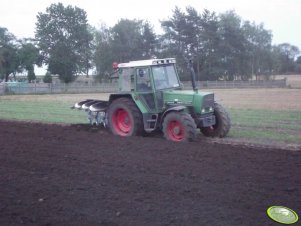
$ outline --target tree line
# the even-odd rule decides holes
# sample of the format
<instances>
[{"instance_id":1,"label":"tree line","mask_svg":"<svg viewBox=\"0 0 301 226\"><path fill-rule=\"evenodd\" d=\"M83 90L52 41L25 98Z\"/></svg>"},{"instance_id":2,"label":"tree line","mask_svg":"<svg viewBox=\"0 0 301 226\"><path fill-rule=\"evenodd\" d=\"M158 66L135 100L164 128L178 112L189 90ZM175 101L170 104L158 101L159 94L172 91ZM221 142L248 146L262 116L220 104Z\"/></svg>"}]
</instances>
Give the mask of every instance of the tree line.
<instances>
[{"instance_id":1,"label":"tree line","mask_svg":"<svg viewBox=\"0 0 301 226\"><path fill-rule=\"evenodd\" d=\"M60 80L66 83L74 81L79 74L88 74L92 68L95 72L95 78L101 81L107 79L112 69L112 62L127 62L131 60L136 60L154 58L175 57L180 75L183 80L188 79L187 66L187 58L192 59L198 80L233 80L238 79L247 80L253 77L264 76L267 80L272 74L301 73L301 60L300 51L297 46L287 43L272 45L272 31L265 29L264 25L242 20L234 11L228 11L218 15L206 9L201 12L189 6L184 10L175 7L170 18L160 21L163 34L156 34L152 25L147 20L137 20L121 19L113 27L109 27L104 24L99 28L91 27L87 21L87 14L83 9L69 5L65 7L61 2L47 7L45 13L39 12L37 17L35 37L19 40L4 27L0 27L0 79L7 81L10 75L26 71L29 83L35 79L34 66L46 65L48 71L44 79L45 83L51 81L51 74L59 75Z\"/></svg>"}]
</instances>

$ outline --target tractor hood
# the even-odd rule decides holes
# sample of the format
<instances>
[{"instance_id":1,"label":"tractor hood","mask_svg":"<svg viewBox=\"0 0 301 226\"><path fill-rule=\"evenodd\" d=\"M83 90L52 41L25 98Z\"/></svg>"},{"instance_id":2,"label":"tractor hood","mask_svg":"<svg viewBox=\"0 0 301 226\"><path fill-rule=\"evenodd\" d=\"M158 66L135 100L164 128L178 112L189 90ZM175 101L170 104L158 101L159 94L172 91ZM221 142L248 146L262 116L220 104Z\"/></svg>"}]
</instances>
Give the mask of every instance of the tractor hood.
<instances>
[{"instance_id":1,"label":"tractor hood","mask_svg":"<svg viewBox=\"0 0 301 226\"><path fill-rule=\"evenodd\" d=\"M206 113L213 112L214 102L214 94L210 92L191 91L179 90L167 90L163 91L163 100L165 105L177 105L192 106L196 114L197 113L203 114Z\"/></svg>"}]
</instances>

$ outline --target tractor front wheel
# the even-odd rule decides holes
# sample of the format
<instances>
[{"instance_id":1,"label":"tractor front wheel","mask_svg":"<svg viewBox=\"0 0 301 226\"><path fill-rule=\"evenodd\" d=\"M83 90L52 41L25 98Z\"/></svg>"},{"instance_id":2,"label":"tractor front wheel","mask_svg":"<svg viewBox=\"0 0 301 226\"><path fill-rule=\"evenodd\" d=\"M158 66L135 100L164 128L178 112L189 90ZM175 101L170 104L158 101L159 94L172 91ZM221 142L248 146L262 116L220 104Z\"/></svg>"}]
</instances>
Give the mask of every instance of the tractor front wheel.
<instances>
[{"instance_id":1,"label":"tractor front wheel","mask_svg":"<svg viewBox=\"0 0 301 226\"><path fill-rule=\"evenodd\" d=\"M210 137L218 137L222 138L226 136L228 133L230 129L231 125L231 121L229 116L227 112L223 107L223 106L217 103L215 103L214 110L214 114L216 118L216 124L212 126L208 127L202 127L200 130L205 136Z\"/></svg>"},{"instance_id":2,"label":"tractor front wheel","mask_svg":"<svg viewBox=\"0 0 301 226\"><path fill-rule=\"evenodd\" d=\"M163 125L163 130L164 136L167 140L179 142L187 141L191 141L195 140L196 136L196 125L193 119L190 115L190 114L183 112L171 112L167 114L168 115L164 118Z\"/></svg>"},{"instance_id":3,"label":"tractor front wheel","mask_svg":"<svg viewBox=\"0 0 301 226\"><path fill-rule=\"evenodd\" d=\"M125 136L129 136L142 135L144 130L143 125L143 121L141 112L139 110L133 101L128 98L118 98L111 103L108 110L108 121L109 127L111 131L114 135Z\"/></svg>"}]
</instances>

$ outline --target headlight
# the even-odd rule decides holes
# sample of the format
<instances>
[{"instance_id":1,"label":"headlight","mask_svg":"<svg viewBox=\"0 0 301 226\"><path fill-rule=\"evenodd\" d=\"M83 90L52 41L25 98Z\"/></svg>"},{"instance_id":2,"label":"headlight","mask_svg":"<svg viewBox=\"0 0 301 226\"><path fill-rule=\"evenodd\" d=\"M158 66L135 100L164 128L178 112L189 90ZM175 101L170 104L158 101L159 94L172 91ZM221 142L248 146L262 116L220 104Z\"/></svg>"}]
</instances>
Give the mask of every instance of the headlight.
<instances>
[{"instance_id":1,"label":"headlight","mask_svg":"<svg viewBox=\"0 0 301 226\"><path fill-rule=\"evenodd\" d=\"M214 111L214 108L212 107L205 107L207 108L202 108L201 111L201 113L205 113Z\"/></svg>"}]
</instances>

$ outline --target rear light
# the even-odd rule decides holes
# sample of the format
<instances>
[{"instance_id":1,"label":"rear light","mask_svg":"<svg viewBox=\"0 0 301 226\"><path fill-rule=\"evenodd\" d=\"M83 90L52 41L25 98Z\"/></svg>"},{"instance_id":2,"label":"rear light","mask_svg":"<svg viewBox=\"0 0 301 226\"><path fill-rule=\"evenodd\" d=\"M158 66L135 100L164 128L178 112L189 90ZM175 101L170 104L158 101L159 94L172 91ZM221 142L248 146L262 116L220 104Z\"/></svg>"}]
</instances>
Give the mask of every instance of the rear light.
<instances>
[{"instance_id":1,"label":"rear light","mask_svg":"<svg viewBox=\"0 0 301 226\"><path fill-rule=\"evenodd\" d=\"M117 62L113 62L112 65L113 69L116 70L118 69L118 63Z\"/></svg>"}]
</instances>

